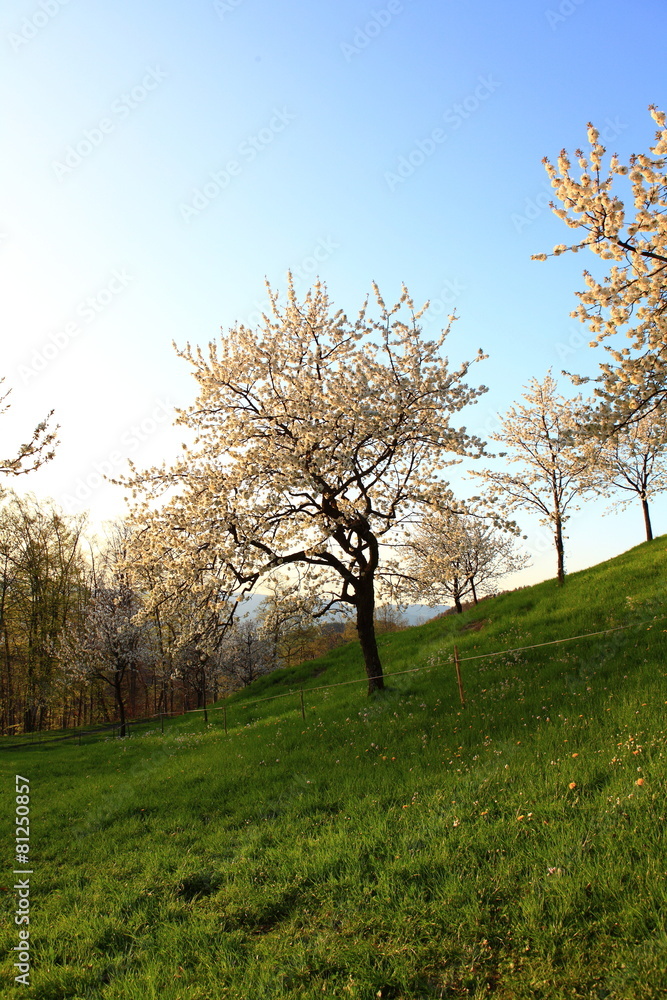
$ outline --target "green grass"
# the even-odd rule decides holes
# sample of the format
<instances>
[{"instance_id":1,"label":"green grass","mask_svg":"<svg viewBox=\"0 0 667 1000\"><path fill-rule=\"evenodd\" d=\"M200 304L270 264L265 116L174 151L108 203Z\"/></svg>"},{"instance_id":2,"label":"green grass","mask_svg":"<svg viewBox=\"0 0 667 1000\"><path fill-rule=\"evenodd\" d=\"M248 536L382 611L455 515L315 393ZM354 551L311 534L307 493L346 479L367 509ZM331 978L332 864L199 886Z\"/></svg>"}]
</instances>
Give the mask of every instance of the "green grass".
<instances>
[{"instance_id":1,"label":"green grass","mask_svg":"<svg viewBox=\"0 0 667 1000\"><path fill-rule=\"evenodd\" d=\"M14 985L11 950L18 940L12 874L4 875L0 990L5 998L124 1000L276 1000L280 998L454 998L648 1000L667 995L667 854L665 847L667 752L667 604L665 586L666 537L569 578L561 591L551 581L484 602L473 610L380 638L387 672L427 668L389 678L387 691L367 699L358 645L352 643L322 659L271 675L228 700L228 736L220 712L184 718L125 739L59 744L0 754L4 806L0 834L6 873L13 869L13 774L31 778L32 855L31 986ZM464 659L480 654L628 624L649 622L626 631L492 658ZM450 655L454 641L459 646L468 707L461 709ZM299 687L305 687L306 720L301 719ZM250 701L287 694L259 705ZM465 627L483 619L480 631Z\"/></svg>"}]
</instances>

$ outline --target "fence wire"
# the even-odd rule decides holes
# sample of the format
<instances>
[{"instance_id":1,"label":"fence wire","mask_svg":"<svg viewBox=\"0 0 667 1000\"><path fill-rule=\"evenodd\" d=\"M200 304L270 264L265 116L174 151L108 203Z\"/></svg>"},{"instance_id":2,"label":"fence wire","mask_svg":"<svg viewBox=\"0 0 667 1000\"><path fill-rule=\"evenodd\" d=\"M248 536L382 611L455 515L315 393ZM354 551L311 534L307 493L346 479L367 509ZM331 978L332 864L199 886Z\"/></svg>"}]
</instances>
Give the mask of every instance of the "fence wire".
<instances>
[{"instance_id":1,"label":"fence wire","mask_svg":"<svg viewBox=\"0 0 667 1000\"><path fill-rule=\"evenodd\" d=\"M515 647L469 656L459 656L460 663L531 650L590 638L635 628L643 627L667 620L667 615L642 621L582 634L519 647ZM119 722L89 730L76 730L69 734L40 738L31 743L29 738L35 734L24 734L23 741L6 744L0 741L0 749L16 749L42 745L46 743L75 739L95 734L103 730L115 729ZM226 713L227 704L191 710L179 714L163 713L152 716L127 720L126 726L131 727L170 718L181 718L185 715L221 711ZM234 702L234 708L244 708L300 694L304 689L300 686L281 693L250 701ZM319 685L307 688L307 693L356 684L364 684L373 679L366 676L357 679L325 685ZM397 676L433 669L437 666L433 663L405 670L384 673L382 678L387 679ZM450 657L454 662L454 653Z\"/></svg>"}]
</instances>

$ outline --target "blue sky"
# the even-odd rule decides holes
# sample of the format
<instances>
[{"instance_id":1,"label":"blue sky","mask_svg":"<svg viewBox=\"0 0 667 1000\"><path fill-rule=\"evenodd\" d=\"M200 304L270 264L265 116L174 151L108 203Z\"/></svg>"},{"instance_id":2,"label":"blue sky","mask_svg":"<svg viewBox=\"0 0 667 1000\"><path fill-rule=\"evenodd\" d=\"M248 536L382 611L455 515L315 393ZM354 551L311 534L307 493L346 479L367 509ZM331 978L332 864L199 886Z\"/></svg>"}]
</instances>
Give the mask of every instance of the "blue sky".
<instances>
[{"instance_id":1,"label":"blue sky","mask_svg":"<svg viewBox=\"0 0 667 1000\"><path fill-rule=\"evenodd\" d=\"M100 471L122 471L126 456L145 465L171 456L181 437L170 426L171 407L192 401L195 384L170 342L205 344L237 320L251 322L265 302L264 278L281 288L291 267L303 293L317 272L327 282L334 303L354 315L375 279L387 302L398 297L403 280L417 301L434 303L424 328L434 334L452 308L460 315L446 348L452 364L474 355L480 346L490 356L474 373L490 390L465 417L469 429L484 435L532 377L542 378L550 367L594 374L602 352L589 349L583 327L569 317L584 267L596 262L572 255L536 264L529 257L567 239L567 232L546 206L548 187L541 159L584 144L589 119L619 155L647 150L655 132L647 105L667 106L664 67L658 45L667 21L665 0L538 0L425 3L421 0L343 0L308 5L257 0L105 4L92 0L7 1L0 14L4 144L0 257L2 264L2 366L13 407L2 419L3 450L8 455L49 408L55 410L62 440L55 461L16 485L53 498L71 512L90 508L94 524L122 512L122 491L101 482ZM589 504L571 523L567 568L579 569L642 541L641 511L599 519L605 504ZM551 576L553 557L530 518L522 518L535 564L519 583ZM664 532L667 503L655 503L655 530Z\"/></svg>"}]
</instances>

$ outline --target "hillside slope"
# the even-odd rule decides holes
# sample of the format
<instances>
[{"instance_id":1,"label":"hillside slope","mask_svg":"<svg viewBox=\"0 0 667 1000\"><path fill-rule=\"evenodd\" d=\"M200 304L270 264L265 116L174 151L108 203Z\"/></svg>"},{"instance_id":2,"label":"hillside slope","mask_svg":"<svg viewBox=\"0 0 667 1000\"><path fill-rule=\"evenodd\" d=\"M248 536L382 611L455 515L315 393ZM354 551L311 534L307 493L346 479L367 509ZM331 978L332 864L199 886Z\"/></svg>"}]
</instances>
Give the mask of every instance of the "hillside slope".
<instances>
[{"instance_id":1,"label":"hillside slope","mask_svg":"<svg viewBox=\"0 0 667 1000\"><path fill-rule=\"evenodd\" d=\"M165 729L117 740L1 754L6 801L1 838L11 859L14 774L28 776L31 784L31 986L16 985L10 956L0 968L1 994L7 998L125 1000L267 1000L322 997L393 998L469 997L630 1000L667 996L665 817L666 801L667 605L665 579L666 537L568 578L560 591L552 581L486 601L462 616L450 616L380 639L389 689L368 700L358 646L352 643L320 660L268 676L227 701L227 735L221 712L185 717ZM1 932L4 957L18 944L15 892L7 874ZM454 642L460 650L467 707L461 708L451 657ZM632 628L516 652L508 650L628 625Z\"/></svg>"}]
</instances>

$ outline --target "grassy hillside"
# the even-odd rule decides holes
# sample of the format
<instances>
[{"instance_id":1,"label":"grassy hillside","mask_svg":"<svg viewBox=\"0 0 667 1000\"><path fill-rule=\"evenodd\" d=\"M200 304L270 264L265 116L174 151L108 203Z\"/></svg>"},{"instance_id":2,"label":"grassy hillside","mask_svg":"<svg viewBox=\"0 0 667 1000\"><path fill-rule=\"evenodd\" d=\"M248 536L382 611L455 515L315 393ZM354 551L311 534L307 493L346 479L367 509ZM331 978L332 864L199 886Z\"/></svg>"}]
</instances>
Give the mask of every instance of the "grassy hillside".
<instances>
[{"instance_id":1,"label":"grassy hillside","mask_svg":"<svg viewBox=\"0 0 667 1000\"><path fill-rule=\"evenodd\" d=\"M389 690L367 699L364 678L356 643L317 661L263 679L228 702L228 735L217 712L206 727L200 716L189 716L157 731L84 745L71 744L0 753L4 809L0 834L6 873L13 869L14 774L31 781L31 986L14 985L11 950L18 942L12 874L4 875L0 989L6 998L121 1000L274 1000L278 998L454 998L648 1000L667 995L667 855L664 838L667 804L667 602L665 590L666 537L569 578L561 591L551 581L488 601L460 616L449 616L381 639ZM612 628L638 622L629 630L486 658L482 654ZM461 709L450 654L454 641L460 649L467 705ZM301 717L299 686L304 685L306 720Z\"/></svg>"}]
</instances>

